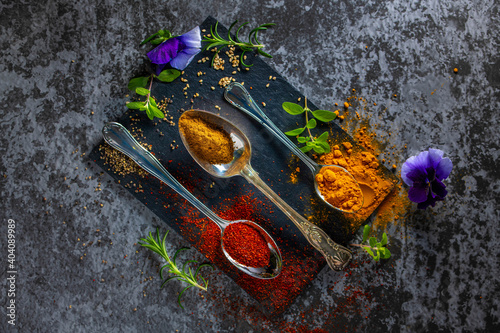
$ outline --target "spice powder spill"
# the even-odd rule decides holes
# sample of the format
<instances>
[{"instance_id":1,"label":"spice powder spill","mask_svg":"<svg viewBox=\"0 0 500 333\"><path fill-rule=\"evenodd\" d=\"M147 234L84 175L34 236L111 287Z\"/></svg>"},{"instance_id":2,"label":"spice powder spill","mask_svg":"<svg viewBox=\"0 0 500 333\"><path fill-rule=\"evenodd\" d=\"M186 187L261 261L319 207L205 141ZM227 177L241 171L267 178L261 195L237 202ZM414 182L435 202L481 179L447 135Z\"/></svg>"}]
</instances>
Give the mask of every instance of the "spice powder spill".
<instances>
[{"instance_id":1,"label":"spice powder spill","mask_svg":"<svg viewBox=\"0 0 500 333\"><path fill-rule=\"evenodd\" d=\"M217 125L210 123L198 116L195 116L185 113L179 118L179 129L181 133L185 138L190 149L196 156L198 158L212 164L225 164L229 163L233 160L234 144L229 135L223 128Z\"/></svg>"},{"instance_id":2,"label":"spice powder spill","mask_svg":"<svg viewBox=\"0 0 500 333\"><path fill-rule=\"evenodd\" d=\"M351 227L356 228L360 227L364 221L383 200L395 185L392 179L385 176L381 169L377 158L372 154L366 151L354 150L352 146L349 142L345 142L342 146L344 151L343 153L338 145L334 145L330 153L325 154L320 157L321 164L331 164L341 166L348 170L359 183L367 185L373 191L366 195L371 202L367 201L367 205L363 206L356 214L350 217L351 223Z\"/></svg>"},{"instance_id":3,"label":"spice powder spill","mask_svg":"<svg viewBox=\"0 0 500 333\"><path fill-rule=\"evenodd\" d=\"M312 280L325 264L324 258L310 247L310 252L304 253L304 249L298 249L277 235L271 235L279 245L283 263L283 269L279 276L274 279L268 280L257 279L241 272L228 262L221 249L221 232L218 226L207 218L201 218L194 207L189 206L187 214L181 217L182 221L180 225L181 234L187 239L214 264L231 277L250 295L260 303L260 307L266 312L277 314L283 312ZM222 218L228 220L253 220L263 227L270 230L273 222L262 217L270 212L263 212L266 203L256 199L251 193L236 196L230 199L225 199L223 204L213 210ZM201 235L193 235L192 229L198 229Z\"/></svg>"}]
</instances>

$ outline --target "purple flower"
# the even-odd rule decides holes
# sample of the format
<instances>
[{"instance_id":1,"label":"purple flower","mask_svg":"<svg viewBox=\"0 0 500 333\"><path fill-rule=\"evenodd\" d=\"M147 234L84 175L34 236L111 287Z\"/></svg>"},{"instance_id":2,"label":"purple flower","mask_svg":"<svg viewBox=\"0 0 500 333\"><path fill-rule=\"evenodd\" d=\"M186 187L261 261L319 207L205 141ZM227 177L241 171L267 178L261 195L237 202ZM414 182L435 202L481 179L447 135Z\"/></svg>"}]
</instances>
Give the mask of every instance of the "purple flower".
<instances>
[{"instance_id":1,"label":"purple flower","mask_svg":"<svg viewBox=\"0 0 500 333\"><path fill-rule=\"evenodd\" d=\"M183 35L171 38L163 42L147 54L152 63L157 66L155 70L157 75L161 72L166 65L170 63L171 67L181 70L185 69L197 53L201 52L201 37L200 28L196 27L187 33L183 34Z\"/></svg>"},{"instance_id":2,"label":"purple flower","mask_svg":"<svg viewBox=\"0 0 500 333\"><path fill-rule=\"evenodd\" d=\"M418 203L417 208L421 209L425 209L430 205L434 207L437 201L442 201L447 194L446 187L441 181L448 177L453 167L451 160L448 158L443 158L443 151L431 148L427 151L422 152L415 156L409 157L402 167L401 174L402 179L410 188L408 192L408 196L411 201Z\"/></svg>"}]
</instances>

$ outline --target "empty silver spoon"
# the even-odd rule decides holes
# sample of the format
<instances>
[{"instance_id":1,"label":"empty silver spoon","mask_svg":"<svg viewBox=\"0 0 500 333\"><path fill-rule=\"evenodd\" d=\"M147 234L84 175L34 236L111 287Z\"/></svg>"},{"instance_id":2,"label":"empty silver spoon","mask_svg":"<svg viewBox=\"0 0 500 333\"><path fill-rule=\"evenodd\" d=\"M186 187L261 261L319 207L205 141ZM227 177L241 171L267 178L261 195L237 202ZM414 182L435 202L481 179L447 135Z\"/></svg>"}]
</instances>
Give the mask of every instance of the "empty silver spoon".
<instances>
[{"instance_id":1,"label":"empty silver spoon","mask_svg":"<svg viewBox=\"0 0 500 333\"><path fill-rule=\"evenodd\" d=\"M108 144L128 156L142 168L169 186L187 200L220 227L221 231L221 245L224 253L227 258L232 264L245 273L257 278L264 279L269 279L274 278L280 274L282 267L282 258L278 246L269 234L257 224L248 220L228 221L223 219L218 216L195 197L170 174L155 157L134 139L127 129L118 123L111 122L105 124L102 131L104 138ZM249 267L241 264L227 253L224 247L224 232L226 227L234 223L244 223L251 226L261 234L266 241L270 252L270 257L269 264L265 267Z\"/></svg>"},{"instance_id":2,"label":"empty silver spoon","mask_svg":"<svg viewBox=\"0 0 500 333\"><path fill-rule=\"evenodd\" d=\"M257 105L249 93L240 83L232 82L225 88L224 96L229 103L254 118L265 127L274 135L301 160L306 164L313 174L315 190L318 195L326 204L335 209L347 213L354 213L360 210L364 205L362 197L357 209L351 209L347 210L330 204L320 192L316 178L316 175L324 168L334 168L339 171L347 173L354 181L363 194L363 188L359 186L355 178L343 167L336 165L319 165L311 159L304 153L280 130L276 126L262 111Z\"/></svg>"},{"instance_id":3,"label":"empty silver spoon","mask_svg":"<svg viewBox=\"0 0 500 333\"><path fill-rule=\"evenodd\" d=\"M234 125L228 121L214 114L205 111L197 110L190 110L184 112L181 117L199 117L207 122L218 126L228 133L234 144L234 150L233 159L230 163L224 164L212 164L200 158L194 153L181 130L180 135L183 142L188 151L196 162L209 173L217 177L226 178L240 175L254 185L274 203L277 207L281 209L303 234L312 246L324 256L329 266L335 270L341 270L348 264L352 257L352 253L346 248L332 241L328 235L321 229L310 222L298 213L278 196L269 186L264 183L250 164L251 152L251 145L247 137Z\"/></svg>"}]
</instances>

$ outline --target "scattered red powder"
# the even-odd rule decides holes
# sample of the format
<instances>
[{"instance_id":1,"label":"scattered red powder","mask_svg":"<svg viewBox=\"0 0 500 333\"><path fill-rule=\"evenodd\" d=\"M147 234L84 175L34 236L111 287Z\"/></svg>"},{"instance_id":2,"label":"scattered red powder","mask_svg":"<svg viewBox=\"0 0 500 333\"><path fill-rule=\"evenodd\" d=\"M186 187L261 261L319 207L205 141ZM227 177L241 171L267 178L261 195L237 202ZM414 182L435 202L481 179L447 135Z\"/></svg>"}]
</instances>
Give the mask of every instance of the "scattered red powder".
<instances>
[{"instance_id":1,"label":"scattered red powder","mask_svg":"<svg viewBox=\"0 0 500 333\"><path fill-rule=\"evenodd\" d=\"M268 313L279 314L287 308L316 275L325 264L324 258L310 247L311 254L304 257L304 253L307 249L299 249L289 244L289 240L274 236L273 237L279 246L283 261L283 268L279 276L273 279L263 280L252 277L235 268L224 256L221 245L221 232L219 227L213 222L207 218L202 218L197 210L186 202L187 212L181 217L182 221L179 225L182 235L189 241L216 266L231 277L250 295L260 303L259 310ZM212 208L219 216L229 221L248 220L255 222L268 231L274 223L262 217L261 210L266 209L270 212L275 208L270 204L256 199L252 192L224 200L222 206Z\"/></svg>"}]
</instances>

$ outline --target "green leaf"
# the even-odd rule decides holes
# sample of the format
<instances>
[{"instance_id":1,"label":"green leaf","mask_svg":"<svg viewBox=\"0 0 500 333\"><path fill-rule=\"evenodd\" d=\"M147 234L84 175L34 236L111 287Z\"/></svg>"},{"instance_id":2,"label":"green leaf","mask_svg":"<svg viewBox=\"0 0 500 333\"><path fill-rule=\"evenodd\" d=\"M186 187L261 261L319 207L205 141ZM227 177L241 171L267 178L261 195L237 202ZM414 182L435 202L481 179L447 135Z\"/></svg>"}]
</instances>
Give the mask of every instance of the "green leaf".
<instances>
[{"instance_id":1,"label":"green leaf","mask_svg":"<svg viewBox=\"0 0 500 333\"><path fill-rule=\"evenodd\" d=\"M139 108L144 107L144 103L142 102L129 102L131 103L127 103L126 106L130 109L141 109Z\"/></svg>"},{"instance_id":2,"label":"green leaf","mask_svg":"<svg viewBox=\"0 0 500 333\"><path fill-rule=\"evenodd\" d=\"M238 27L238 28L235 34L237 41L241 43L240 39L239 38L239 33L241 29L249 23L250 22L246 22L244 23Z\"/></svg>"},{"instance_id":3,"label":"green leaf","mask_svg":"<svg viewBox=\"0 0 500 333\"><path fill-rule=\"evenodd\" d=\"M325 142L317 142L317 140L313 141L315 142L316 146L321 147L324 151L324 153L329 153L331 148L329 144Z\"/></svg>"},{"instance_id":4,"label":"green leaf","mask_svg":"<svg viewBox=\"0 0 500 333\"><path fill-rule=\"evenodd\" d=\"M381 246L382 244L382 246L386 245L388 241L387 236L388 235L384 232L382 236Z\"/></svg>"},{"instance_id":5,"label":"green leaf","mask_svg":"<svg viewBox=\"0 0 500 333\"><path fill-rule=\"evenodd\" d=\"M166 38L167 39L171 38L172 36L172 35L169 30L159 30L158 34L161 36Z\"/></svg>"},{"instance_id":6,"label":"green leaf","mask_svg":"<svg viewBox=\"0 0 500 333\"><path fill-rule=\"evenodd\" d=\"M220 36L218 32L218 23L219 23L217 20L215 27L212 32L212 36L216 38L216 39L223 40Z\"/></svg>"},{"instance_id":7,"label":"green leaf","mask_svg":"<svg viewBox=\"0 0 500 333\"><path fill-rule=\"evenodd\" d=\"M174 277L167 278L162 284L160 288L163 288L166 283L173 280L177 279L181 279L180 278L179 276L172 276Z\"/></svg>"},{"instance_id":8,"label":"green leaf","mask_svg":"<svg viewBox=\"0 0 500 333\"><path fill-rule=\"evenodd\" d=\"M297 140L299 143L304 143L310 140L310 137L298 137Z\"/></svg>"},{"instance_id":9,"label":"green leaf","mask_svg":"<svg viewBox=\"0 0 500 333\"><path fill-rule=\"evenodd\" d=\"M189 250L189 248L185 247L181 248L179 248L175 253L172 259L173 264L176 265L176 259L178 255L181 251Z\"/></svg>"},{"instance_id":10,"label":"green leaf","mask_svg":"<svg viewBox=\"0 0 500 333\"><path fill-rule=\"evenodd\" d=\"M156 102L152 96L149 96L149 103L154 106L157 107L157 103Z\"/></svg>"},{"instance_id":11,"label":"green leaf","mask_svg":"<svg viewBox=\"0 0 500 333\"><path fill-rule=\"evenodd\" d=\"M299 105L294 103L288 102L284 102L282 105L283 109L288 113L293 115L297 115L303 113L304 111L304 109Z\"/></svg>"},{"instance_id":12,"label":"green leaf","mask_svg":"<svg viewBox=\"0 0 500 333\"><path fill-rule=\"evenodd\" d=\"M365 225L364 227L363 234L363 238L362 243L366 242L366 239L367 241L371 230L371 227L369 225Z\"/></svg>"},{"instance_id":13,"label":"green leaf","mask_svg":"<svg viewBox=\"0 0 500 333\"><path fill-rule=\"evenodd\" d=\"M162 43L162 42L166 40L166 38L162 37L160 38L158 38L151 41L151 44L154 45L158 45Z\"/></svg>"},{"instance_id":14,"label":"green leaf","mask_svg":"<svg viewBox=\"0 0 500 333\"><path fill-rule=\"evenodd\" d=\"M145 76L143 77L139 77L131 79L128 84L128 89L135 92L136 88L142 88L146 87L147 84L150 77L149 76Z\"/></svg>"},{"instance_id":15,"label":"green leaf","mask_svg":"<svg viewBox=\"0 0 500 333\"><path fill-rule=\"evenodd\" d=\"M364 250L373 257L375 257L375 256L371 248L366 246L362 248L364 249Z\"/></svg>"},{"instance_id":16,"label":"green leaf","mask_svg":"<svg viewBox=\"0 0 500 333\"><path fill-rule=\"evenodd\" d=\"M201 268L205 267L209 267L213 270L214 270L213 266L207 263L199 265L194 275L196 277L197 277ZM202 277L201 276L202 280L204 280L204 281L206 280Z\"/></svg>"},{"instance_id":17,"label":"green leaf","mask_svg":"<svg viewBox=\"0 0 500 333\"><path fill-rule=\"evenodd\" d=\"M383 259L387 259L391 257L391 251L390 253L389 249L385 248L383 249L385 250L382 257Z\"/></svg>"},{"instance_id":18,"label":"green leaf","mask_svg":"<svg viewBox=\"0 0 500 333\"><path fill-rule=\"evenodd\" d=\"M140 95L145 96L151 93L150 92L148 89L147 89L139 87L138 86L135 90L136 93Z\"/></svg>"},{"instance_id":19,"label":"green leaf","mask_svg":"<svg viewBox=\"0 0 500 333\"><path fill-rule=\"evenodd\" d=\"M373 259L377 262L379 261L380 257L380 253L378 249L377 248L376 254L377 255L373 256Z\"/></svg>"},{"instance_id":20,"label":"green leaf","mask_svg":"<svg viewBox=\"0 0 500 333\"><path fill-rule=\"evenodd\" d=\"M190 263L197 263L197 261L195 260L190 260L186 261L183 265L182 270L183 273L186 273L185 269L186 269L187 266L190 272L190 269L188 265Z\"/></svg>"},{"instance_id":21,"label":"green leaf","mask_svg":"<svg viewBox=\"0 0 500 333\"><path fill-rule=\"evenodd\" d=\"M333 112L325 110L317 110L311 112L315 118L323 122L328 122L335 119L336 118L336 114Z\"/></svg>"},{"instance_id":22,"label":"green leaf","mask_svg":"<svg viewBox=\"0 0 500 333\"><path fill-rule=\"evenodd\" d=\"M328 131L326 131L320 135L317 139L314 140L317 142L326 142L328 138L329 134Z\"/></svg>"},{"instance_id":23,"label":"green leaf","mask_svg":"<svg viewBox=\"0 0 500 333\"><path fill-rule=\"evenodd\" d=\"M285 132L284 134L286 134L288 136L296 136L301 134L305 129L305 127L303 128L299 128Z\"/></svg>"},{"instance_id":24,"label":"green leaf","mask_svg":"<svg viewBox=\"0 0 500 333\"><path fill-rule=\"evenodd\" d=\"M316 127L317 123L315 119L311 119L307 122L306 126L307 128L312 129Z\"/></svg>"},{"instance_id":25,"label":"green leaf","mask_svg":"<svg viewBox=\"0 0 500 333\"><path fill-rule=\"evenodd\" d=\"M181 298L184 292L188 289L194 286L192 285L188 285L190 286L185 287L179 295L178 298L178 303L181 308L184 309L184 308L181 303Z\"/></svg>"},{"instance_id":26,"label":"green leaf","mask_svg":"<svg viewBox=\"0 0 500 333\"><path fill-rule=\"evenodd\" d=\"M207 47L206 45L204 49L207 50L208 50L220 45L225 45L225 43L223 42L212 42L214 43L208 44Z\"/></svg>"},{"instance_id":27,"label":"green leaf","mask_svg":"<svg viewBox=\"0 0 500 333\"><path fill-rule=\"evenodd\" d=\"M271 55L265 52L260 49L257 49L257 52L261 55L268 58L273 58Z\"/></svg>"},{"instance_id":28,"label":"green leaf","mask_svg":"<svg viewBox=\"0 0 500 333\"><path fill-rule=\"evenodd\" d=\"M159 35L158 31L157 33L155 33L152 35L148 37L140 43L140 45L144 45L145 44L154 38Z\"/></svg>"},{"instance_id":29,"label":"green leaf","mask_svg":"<svg viewBox=\"0 0 500 333\"><path fill-rule=\"evenodd\" d=\"M163 112L158 109L158 108L151 104L149 104L148 107L148 109L151 113L153 117L156 117L162 119L164 118L164 116ZM153 118L150 117L151 121Z\"/></svg>"},{"instance_id":30,"label":"green leaf","mask_svg":"<svg viewBox=\"0 0 500 333\"><path fill-rule=\"evenodd\" d=\"M234 42L234 41L231 36L231 32L232 28L236 25L237 21L237 20L233 22L230 26L228 30L228 40L232 42Z\"/></svg>"},{"instance_id":31,"label":"green leaf","mask_svg":"<svg viewBox=\"0 0 500 333\"><path fill-rule=\"evenodd\" d=\"M157 77L157 79L163 82L171 82L175 80L176 78L180 76L181 72L175 69L166 69L168 70L163 70Z\"/></svg>"},{"instance_id":32,"label":"green leaf","mask_svg":"<svg viewBox=\"0 0 500 333\"><path fill-rule=\"evenodd\" d=\"M313 147L311 146L304 146L299 148L302 152L306 153L313 149Z\"/></svg>"},{"instance_id":33,"label":"green leaf","mask_svg":"<svg viewBox=\"0 0 500 333\"><path fill-rule=\"evenodd\" d=\"M150 120L153 120L154 118L154 116L148 105L148 108L145 110L147 115Z\"/></svg>"},{"instance_id":34,"label":"green leaf","mask_svg":"<svg viewBox=\"0 0 500 333\"><path fill-rule=\"evenodd\" d=\"M377 241L375 237L370 237L369 240L369 245L373 248L377 247L376 246Z\"/></svg>"},{"instance_id":35,"label":"green leaf","mask_svg":"<svg viewBox=\"0 0 500 333\"><path fill-rule=\"evenodd\" d=\"M321 154L325 153L324 147L323 149L321 146L315 145L314 144L313 149L316 153Z\"/></svg>"}]
</instances>

